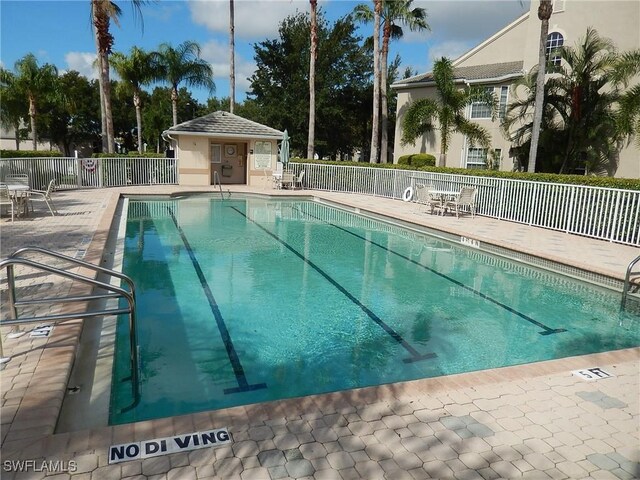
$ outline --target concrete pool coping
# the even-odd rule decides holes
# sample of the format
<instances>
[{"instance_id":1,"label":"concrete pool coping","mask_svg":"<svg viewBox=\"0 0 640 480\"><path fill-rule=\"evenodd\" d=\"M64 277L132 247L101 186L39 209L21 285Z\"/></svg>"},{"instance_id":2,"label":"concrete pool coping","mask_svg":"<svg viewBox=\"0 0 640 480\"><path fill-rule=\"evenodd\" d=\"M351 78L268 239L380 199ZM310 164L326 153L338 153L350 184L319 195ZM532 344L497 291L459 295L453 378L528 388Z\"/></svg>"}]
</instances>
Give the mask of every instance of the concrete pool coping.
<instances>
[{"instance_id":1,"label":"concrete pool coping","mask_svg":"<svg viewBox=\"0 0 640 480\"><path fill-rule=\"evenodd\" d=\"M496 433L513 431L514 427L496 423L506 404L496 410L497 418L490 422L483 400L490 401L495 391L517 391L520 398L524 418L538 394L526 388L531 382L546 391L558 385L569 387L565 393L554 392L579 407L576 389L592 392L601 387L607 397L623 399L617 414L633 419L631 431L620 425L606 435L613 440L615 434L638 443L638 388L638 348L486 371L369 388L138 423L63 434L53 434L81 330L79 321L58 325L49 339L5 341L5 349L17 355L2 372L2 452L4 458L81 458L84 464L73 476L93 472L98 479L109 472L118 478L140 474L184 475L200 478L216 475L259 478L314 471L316 476L376 476L374 472L411 471L412 479L422 471L463 472L471 469L482 478L514 468L523 476L530 472L563 472L559 465L568 470L592 472L617 470L598 468L612 461L611 454L619 452L630 462L638 462L638 452L627 451L620 440L587 454L580 460L565 458L551 467L536 456L540 468L521 464L526 455L557 453L554 446L550 452L537 452L523 442L529 439L543 440L534 434L518 443L513 436L510 452L515 459L475 460L484 467L471 468L461 452L450 459L424 456L421 466L417 466L416 452L401 447L403 438L425 438L407 433L408 427L393 428L406 414L417 418L412 423L442 427L442 432L449 432L450 419L443 423L428 414L424 422L408 411L416 405L441 411L441 418L483 417ZM564 263L618 279L638 249L481 217L440 217L419 213L417 205L382 198L311 191L280 192L238 187L231 190L238 193L312 196L385 215L529 253L538 252L551 260L562 259ZM101 264L109 230L121 194L165 194L188 191L211 192L211 188L133 187L102 191L58 192L60 217L37 215L11 225L3 221L3 257L38 232L50 229L52 233L43 246L72 253L78 247L65 235L76 219L85 219L104 211L82 235L93 238L86 251L85 260ZM169 460L163 457L106 466L106 449L112 444L191 432L227 425L235 438L232 446L219 448L206 463L197 454L173 454ZM400 430L398 450L391 457L377 460L368 445L383 445L374 432ZM571 375L569 371L590 366L610 367L617 377L586 384ZM599 425L609 425L607 407L600 415L589 406L594 402L585 401L586 411ZM294 457L270 466L265 452L289 452ZM322 434L313 435L314 427L332 429L337 439L321 441ZM360 434L347 429L349 424L370 425L373 433ZM527 446L531 453L512 453L515 445ZM306 451L304 444L325 452L324 457ZM371 407L382 415L376 420L368 420ZM450 437L449 445L457 445L466 439ZM507 445L503 442L482 454ZM255 429L271 437L262 439ZM447 439L434 436L444 446ZM594 431L591 440L600 440Z\"/></svg>"}]
</instances>

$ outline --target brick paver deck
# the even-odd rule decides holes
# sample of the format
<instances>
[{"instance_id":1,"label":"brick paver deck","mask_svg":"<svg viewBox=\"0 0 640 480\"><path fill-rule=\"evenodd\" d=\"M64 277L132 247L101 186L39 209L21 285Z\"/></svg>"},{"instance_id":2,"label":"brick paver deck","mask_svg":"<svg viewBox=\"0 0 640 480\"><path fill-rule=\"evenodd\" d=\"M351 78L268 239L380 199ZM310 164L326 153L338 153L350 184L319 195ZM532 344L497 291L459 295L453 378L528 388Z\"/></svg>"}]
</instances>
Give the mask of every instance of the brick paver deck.
<instances>
[{"instance_id":1,"label":"brick paver deck","mask_svg":"<svg viewBox=\"0 0 640 480\"><path fill-rule=\"evenodd\" d=\"M9 328L2 328L4 351L13 358L1 372L2 400L1 420L2 448L1 478L5 479L143 479L237 478L243 479L313 478L464 479L527 478L533 479L640 478L640 348L334 393L129 424L54 434L72 365L77 354L81 323L73 321L58 325L50 338L6 338ZM276 192L237 187L232 191L315 196L557 261L620 279L639 249L480 217L438 217L422 213L415 205L386 199L324 192ZM100 265L120 193L167 193L171 191L208 189L169 187L138 187L134 188L56 192L54 197L61 215L52 218L42 207L29 217L14 222L2 217L0 254L3 258L21 246L38 245ZM233 440L231 445L108 465L107 451L111 445L213 429L228 426ZM34 273L18 278L19 295L45 291L47 295L77 293L87 288ZM616 376L588 383L571 374L574 369L599 366ZM60 312L70 307L46 307L43 311ZM5 309L6 280L1 287Z\"/></svg>"}]
</instances>

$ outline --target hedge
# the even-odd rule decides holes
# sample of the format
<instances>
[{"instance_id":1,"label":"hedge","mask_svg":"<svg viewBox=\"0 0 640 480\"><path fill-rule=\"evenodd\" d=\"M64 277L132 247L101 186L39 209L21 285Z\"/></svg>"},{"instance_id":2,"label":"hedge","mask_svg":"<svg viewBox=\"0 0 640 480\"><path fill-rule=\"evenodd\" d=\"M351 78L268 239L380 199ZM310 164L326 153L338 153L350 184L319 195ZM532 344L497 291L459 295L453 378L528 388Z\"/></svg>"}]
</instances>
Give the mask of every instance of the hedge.
<instances>
[{"instance_id":1,"label":"hedge","mask_svg":"<svg viewBox=\"0 0 640 480\"><path fill-rule=\"evenodd\" d=\"M569 175L563 174L516 172L493 170L471 169L426 166L417 168L410 165L390 164L372 164L364 162L312 160L293 158L292 162L317 164L385 168L420 171L449 174L489 177L505 178L528 181L580 185L631 190L640 190L640 179L619 178L600 176Z\"/></svg>"},{"instance_id":2,"label":"hedge","mask_svg":"<svg viewBox=\"0 0 640 480\"><path fill-rule=\"evenodd\" d=\"M92 158L104 158L102 157L111 158L165 158L165 153L146 153L140 154L136 151L133 151L126 154L112 153L96 153L92 154Z\"/></svg>"},{"instance_id":3,"label":"hedge","mask_svg":"<svg viewBox=\"0 0 640 480\"><path fill-rule=\"evenodd\" d=\"M426 154L420 153L418 154L404 155L398 158L398 164L407 165L417 168L428 166L435 166L436 158L430 154Z\"/></svg>"},{"instance_id":4,"label":"hedge","mask_svg":"<svg viewBox=\"0 0 640 480\"><path fill-rule=\"evenodd\" d=\"M63 157L62 153L58 151L45 151L37 150L39 151L27 150L0 150L0 158L21 158L44 157Z\"/></svg>"}]
</instances>

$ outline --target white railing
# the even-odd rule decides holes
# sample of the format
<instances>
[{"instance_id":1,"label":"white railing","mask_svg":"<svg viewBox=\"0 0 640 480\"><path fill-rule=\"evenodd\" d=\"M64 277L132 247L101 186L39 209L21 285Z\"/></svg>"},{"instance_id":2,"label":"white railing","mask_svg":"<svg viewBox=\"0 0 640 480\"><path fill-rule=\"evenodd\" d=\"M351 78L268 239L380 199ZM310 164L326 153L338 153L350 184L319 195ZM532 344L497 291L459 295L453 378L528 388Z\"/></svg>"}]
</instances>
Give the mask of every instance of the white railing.
<instances>
[{"instance_id":1,"label":"white railing","mask_svg":"<svg viewBox=\"0 0 640 480\"><path fill-rule=\"evenodd\" d=\"M625 244L640 245L640 191L575 185L537 182L490 177L482 177L368 167L291 163L290 167L297 173L305 169L305 187L311 189L364 194L399 199L406 188L420 184L429 184L441 190L458 190L464 185L474 186L478 188L476 214Z\"/></svg>"},{"instance_id":2,"label":"white railing","mask_svg":"<svg viewBox=\"0 0 640 480\"><path fill-rule=\"evenodd\" d=\"M399 199L406 188L420 184L429 184L440 190L459 190L464 184L478 188L476 214L631 245L640 245L640 191L505 179L379 168L297 163L290 163L296 175L305 169L305 187L311 189L364 194ZM177 169L178 158L78 158L0 158L0 182L8 174L25 173L29 176L31 188L45 189L51 179L56 179L58 188L74 188L168 184L178 184Z\"/></svg>"},{"instance_id":3,"label":"white railing","mask_svg":"<svg viewBox=\"0 0 640 480\"><path fill-rule=\"evenodd\" d=\"M0 158L0 179L4 179L7 174L15 174L24 173L29 176L30 186L35 189L46 189L50 180L55 179L58 189L72 189L77 188L140 185L177 184L177 158L112 157L92 158L57 157L39 157L35 158Z\"/></svg>"}]
</instances>

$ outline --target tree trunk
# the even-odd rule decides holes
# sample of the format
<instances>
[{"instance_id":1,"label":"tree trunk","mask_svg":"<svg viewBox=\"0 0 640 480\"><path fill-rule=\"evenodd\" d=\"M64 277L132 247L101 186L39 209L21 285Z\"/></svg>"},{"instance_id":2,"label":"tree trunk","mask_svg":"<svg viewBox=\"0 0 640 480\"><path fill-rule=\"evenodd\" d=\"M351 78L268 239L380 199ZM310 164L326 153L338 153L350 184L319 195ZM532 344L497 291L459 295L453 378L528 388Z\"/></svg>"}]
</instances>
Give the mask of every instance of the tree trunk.
<instances>
[{"instance_id":1,"label":"tree trunk","mask_svg":"<svg viewBox=\"0 0 640 480\"><path fill-rule=\"evenodd\" d=\"M95 34L98 62L100 70L99 77L99 83L101 91L101 109L104 120L103 151L104 151L104 136L106 136L106 150L109 154L114 152L114 133L111 106L111 88L109 76L109 67L108 56L111 51L114 40L109 31L110 21L109 16L104 9L104 0L91 0L92 4L93 23Z\"/></svg>"},{"instance_id":2,"label":"tree trunk","mask_svg":"<svg viewBox=\"0 0 640 480\"><path fill-rule=\"evenodd\" d=\"M141 104L141 99L139 93L135 91L134 95L133 100L136 112L137 132L138 151L141 155L143 153L142 134L142 127Z\"/></svg>"},{"instance_id":3,"label":"tree trunk","mask_svg":"<svg viewBox=\"0 0 640 480\"><path fill-rule=\"evenodd\" d=\"M112 117L111 98L111 89L109 73L109 66L107 53L102 54L101 67L101 74L103 86L104 98L104 105L105 119L107 138L107 149L108 153L114 153L115 149L115 137Z\"/></svg>"},{"instance_id":4,"label":"tree trunk","mask_svg":"<svg viewBox=\"0 0 640 480\"><path fill-rule=\"evenodd\" d=\"M541 28L539 48L539 52L538 69L536 81L536 90L533 121L528 166L528 172L535 172L536 165L538 144L541 126L544 104L544 90L546 66L546 47L549 25L549 19L553 10L552 0L540 0L540 4L538 10L538 16L541 21Z\"/></svg>"},{"instance_id":5,"label":"tree trunk","mask_svg":"<svg viewBox=\"0 0 640 480\"><path fill-rule=\"evenodd\" d=\"M380 83L381 113L380 158L380 163L388 163L388 106L387 91L388 59L389 41L391 33L391 23L387 20L384 25L380 73L381 82Z\"/></svg>"},{"instance_id":6,"label":"tree trunk","mask_svg":"<svg viewBox=\"0 0 640 480\"><path fill-rule=\"evenodd\" d=\"M230 0L230 23L229 27L230 55L230 113L234 114L235 100L235 54L234 25L234 0Z\"/></svg>"},{"instance_id":7,"label":"tree trunk","mask_svg":"<svg viewBox=\"0 0 640 480\"><path fill-rule=\"evenodd\" d=\"M178 124L177 117L177 105L178 95L177 86L173 86L171 92L172 109L173 119L173 126L177 125Z\"/></svg>"},{"instance_id":8,"label":"tree trunk","mask_svg":"<svg viewBox=\"0 0 640 480\"><path fill-rule=\"evenodd\" d=\"M106 119L104 103L104 91L102 77L101 73L102 71L102 64L101 66L102 56L97 54L98 69L99 69L98 79L100 100L101 126L101 139L102 147L101 152L108 152L108 143L106 123ZM96 41L96 48L99 53L99 43L97 33L95 37Z\"/></svg>"},{"instance_id":9,"label":"tree trunk","mask_svg":"<svg viewBox=\"0 0 640 480\"><path fill-rule=\"evenodd\" d=\"M16 150L19 151L20 149L20 123L19 121L14 124L15 141L16 145Z\"/></svg>"},{"instance_id":10,"label":"tree trunk","mask_svg":"<svg viewBox=\"0 0 640 480\"><path fill-rule=\"evenodd\" d=\"M372 127L371 147L370 158L370 163L377 163L378 159L379 137L379 121L380 99L380 48L379 44L380 28L380 21L382 9L382 0L374 0L375 5L374 12L374 24L373 47L374 80L373 89L373 104Z\"/></svg>"},{"instance_id":11,"label":"tree trunk","mask_svg":"<svg viewBox=\"0 0 640 480\"><path fill-rule=\"evenodd\" d=\"M37 150L37 141L36 118L36 109L35 100L32 95L29 95L29 113L31 129L32 137L32 150L35 151Z\"/></svg>"},{"instance_id":12,"label":"tree trunk","mask_svg":"<svg viewBox=\"0 0 640 480\"><path fill-rule=\"evenodd\" d=\"M316 15L317 11L317 0L310 0L311 12L310 39L310 55L309 78L309 112L308 135L307 158L313 160L315 155L314 145L315 143L315 63L317 55L317 19Z\"/></svg>"}]
</instances>

